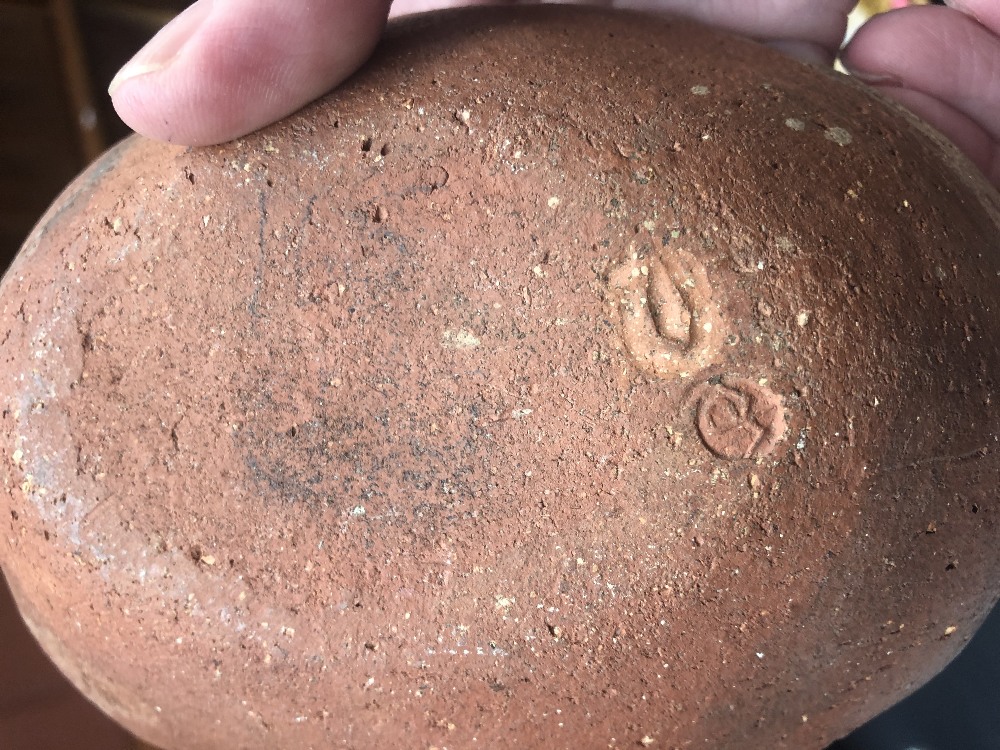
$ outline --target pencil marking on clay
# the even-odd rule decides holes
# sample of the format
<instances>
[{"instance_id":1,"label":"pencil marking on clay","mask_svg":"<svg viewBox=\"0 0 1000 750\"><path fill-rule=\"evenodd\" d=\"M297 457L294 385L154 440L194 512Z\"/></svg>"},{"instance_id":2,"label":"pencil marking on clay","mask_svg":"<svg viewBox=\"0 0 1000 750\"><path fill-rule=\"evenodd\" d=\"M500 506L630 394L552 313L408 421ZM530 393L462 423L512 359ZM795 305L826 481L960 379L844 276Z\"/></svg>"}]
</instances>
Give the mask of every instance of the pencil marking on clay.
<instances>
[{"instance_id":1,"label":"pencil marking on clay","mask_svg":"<svg viewBox=\"0 0 1000 750\"><path fill-rule=\"evenodd\" d=\"M715 306L706 270L690 252L675 250L660 257L655 254L637 254L609 275L609 285L613 300L620 316L622 338L638 367L649 374L660 377L687 376L703 369L713 361L722 335L722 324Z\"/></svg>"}]
</instances>

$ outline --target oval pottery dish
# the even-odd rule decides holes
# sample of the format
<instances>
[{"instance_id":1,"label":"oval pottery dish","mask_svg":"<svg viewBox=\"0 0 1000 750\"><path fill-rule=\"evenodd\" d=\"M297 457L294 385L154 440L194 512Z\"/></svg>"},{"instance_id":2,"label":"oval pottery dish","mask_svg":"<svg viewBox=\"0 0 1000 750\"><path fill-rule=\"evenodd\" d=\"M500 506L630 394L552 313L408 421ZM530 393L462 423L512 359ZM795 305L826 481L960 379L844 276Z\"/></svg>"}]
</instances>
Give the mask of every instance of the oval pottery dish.
<instances>
[{"instance_id":1,"label":"oval pottery dish","mask_svg":"<svg viewBox=\"0 0 1000 750\"><path fill-rule=\"evenodd\" d=\"M605 11L549 7L438 13L394 25L370 64L327 99L255 135L217 148L183 149L132 138L108 153L59 198L2 281L0 560L27 622L57 663L97 704L141 737L168 750L224 748L821 748L918 687L957 654L995 600L1000 579L998 544L1000 318L997 195L955 149L910 116L847 79L688 22Z\"/></svg>"}]
</instances>

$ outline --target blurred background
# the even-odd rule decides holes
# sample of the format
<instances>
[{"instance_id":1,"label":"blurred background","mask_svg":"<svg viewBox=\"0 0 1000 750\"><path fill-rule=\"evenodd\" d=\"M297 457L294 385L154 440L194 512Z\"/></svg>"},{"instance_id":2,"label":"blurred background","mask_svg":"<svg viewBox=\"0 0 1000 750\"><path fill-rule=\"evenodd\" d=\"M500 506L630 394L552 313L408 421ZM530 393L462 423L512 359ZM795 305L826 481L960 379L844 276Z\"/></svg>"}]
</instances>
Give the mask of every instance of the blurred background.
<instances>
[{"instance_id":1,"label":"blurred background","mask_svg":"<svg viewBox=\"0 0 1000 750\"><path fill-rule=\"evenodd\" d=\"M4 269L47 206L84 166L130 131L115 115L105 91L115 73L162 25L190 3L183 0L0 0L0 266ZM1000 750L1000 690L994 693L1000 680L1000 607L954 664L943 674L893 710L875 720L828 750ZM37 647L19 617L0 576L0 750L140 750L142 746L94 709L59 673ZM852 29L872 13L907 4L901 0L869 0L861 4L852 17Z\"/></svg>"},{"instance_id":2,"label":"blurred background","mask_svg":"<svg viewBox=\"0 0 1000 750\"><path fill-rule=\"evenodd\" d=\"M4 269L46 207L79 171L108 147L130 133L115 115L105 89L116 72L162 25L190 3L181 0L0 0L0 262Z\"/></svg>"}]
</instances>

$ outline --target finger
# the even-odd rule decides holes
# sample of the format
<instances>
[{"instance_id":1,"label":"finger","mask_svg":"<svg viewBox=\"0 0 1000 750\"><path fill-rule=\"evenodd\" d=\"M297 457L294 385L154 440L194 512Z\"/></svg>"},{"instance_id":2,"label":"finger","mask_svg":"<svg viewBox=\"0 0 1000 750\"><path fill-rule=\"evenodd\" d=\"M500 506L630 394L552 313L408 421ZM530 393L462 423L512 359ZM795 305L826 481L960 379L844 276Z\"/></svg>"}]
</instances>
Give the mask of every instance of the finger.
<instances>
[{"instance_id":1,"label":"finger","mask_svg":"<svg viewBox=\"0 0 1000 750\"><path fill-rule=\"evenodd\" d=\"M975 20L952 9L930 6L902 10L877 17L861 28L841 57L846 67L863 79L879 85L898 99L904 99L903 90L911 90L923 96L907 96L904 102L929 119L936 119L935 124L958 143L986 171L994 168L981 147L968 150L973 142L1000 142L1000 40ZM979 128L980 134L974 137L970 135L972 126Z\"/></svg>"},{"instance_id":2,"label":"finger","mask_svg":"<svg viewBox=\"0 0 1000 750\"><path fill-rule=\"evenodd\" d=\"M712 0L582 0L590 4L621 9L682 16L763 41L772 42L800 57L832 62L844 36L847 16L856 0ZM391 15L397 15L459 5L496 4L497 0L396 0ZM499 0L505 4L533 4L544 0Z\"/></svg>"},{"instance_id":3,"label":"finger","mask_svg":"<svg viewBox=\"0 0 1000 750\"><path fill-rule=\"evenodd\" d=\"M915 90L889 85L875 85L878 90L902 104L944 134L979 167L984 174L995 186L1000 187L1000 144L973 120L963 113L934 97Z\"/></svg>"},{"instance_id":4,"label":"finger","mask_svg":"<svg viewBox=\"0 0 1000 750\"><path fill-rule=\"evenodd\" d=\"M384 26L390 0L325 0L319 3L302 0L200 0L179 15L127 64L115 78L109 90L120 117L136 131L160 140L189 145L204 145L233 139L283 117L326 92L350 75L370 54Z\"/></svg>"},{"instance_id":5,"label":"finger","mask_svg":"<svg viewBox=\"0 0 1000 750\"><path fill-rule=\"evenodd\" d=\"M994 33L1000 35L1000 4L993 0L946 0L947 5L966 14L975 19Z\"/></svg>"}]
</instances>

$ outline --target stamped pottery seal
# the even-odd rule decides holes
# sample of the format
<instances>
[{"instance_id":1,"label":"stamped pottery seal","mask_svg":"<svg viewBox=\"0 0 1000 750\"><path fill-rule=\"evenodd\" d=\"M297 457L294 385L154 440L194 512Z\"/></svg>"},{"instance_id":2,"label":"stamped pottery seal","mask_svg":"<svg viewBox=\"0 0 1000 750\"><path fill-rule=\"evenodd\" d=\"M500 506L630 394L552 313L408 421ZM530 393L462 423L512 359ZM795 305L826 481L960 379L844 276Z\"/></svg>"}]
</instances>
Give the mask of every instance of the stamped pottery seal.
<instances>
[{"instance_id":1,"label":"stamped pottery seal","mask_svg":"<svg viewBox=\"0 0 1000 750\"><path fill-rule=\"evenodd\" d=\"M784 437L787 426L781 397L762 384L748 378L724 374L718 381L703 383L693 391L692 399L696 405L696 424L699 435L707 448L718 457L731 460L762 458L772 453Z\"/></svg>"},{"instance_id":2,"label":"stamped pottery seal","mask_svg":"<svg viewBox=\"0 0 1000 750\"><path fill-rule=\"evenodd\" d=\"M686 376L703 369L713 361L722 333L721 319L717 311L707 273L703 265L688 251L677 249L661 255L654 253L637 253L608 276L609 288L620 317L620 327L623 340L638 367L648 374L660 377Z\"/></svg>"}]
</instances>

